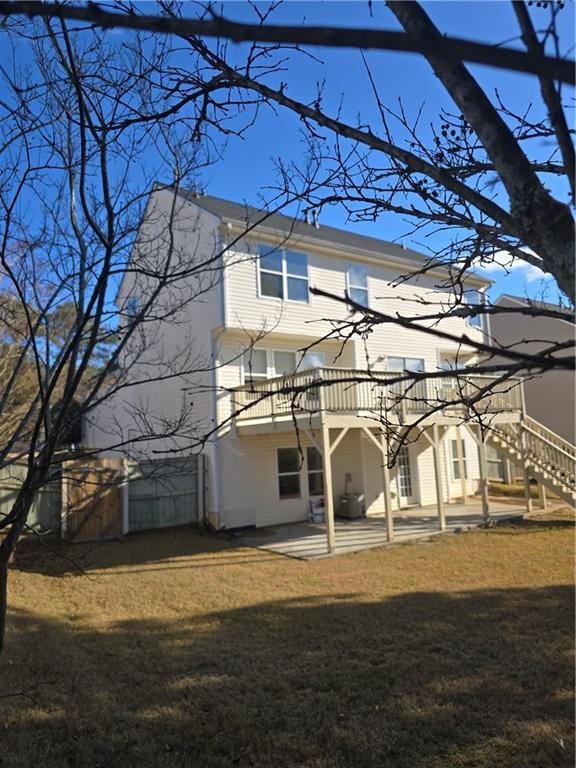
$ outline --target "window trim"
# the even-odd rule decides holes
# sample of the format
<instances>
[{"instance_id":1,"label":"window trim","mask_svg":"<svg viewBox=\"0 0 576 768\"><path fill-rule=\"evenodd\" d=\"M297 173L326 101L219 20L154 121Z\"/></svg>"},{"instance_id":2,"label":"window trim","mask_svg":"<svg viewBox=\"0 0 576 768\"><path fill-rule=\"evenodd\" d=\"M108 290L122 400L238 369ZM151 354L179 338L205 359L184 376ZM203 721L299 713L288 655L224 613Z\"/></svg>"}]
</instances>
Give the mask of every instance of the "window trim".
<instances>
[{"instance_id":1,"label":"window trim","mask_svg":"<svg viewBox=\"0 0 576 768\"><path fill-rule=\"evenodd\" d=\"M364 305L368 310L370 307L370 303L369 278L368 269L365 265L358 262L348 262L346 266L346 291L349 298L351 298L351 289L362 290L366 290L366 304ZM366 271L366 286L352 285L349 274L350 268L355 266L359 266Z\"/></svg>"},{"instance_id":2,"label":"window trim","mask_svg":"<svg viewBox=\"0 0 576 768\"><path fill-rule=\"evenodd\" d=\"M282 263L282 272L278 272L270 269L262 269L261 262L260 247L268 244L262 243L258 243L257 264L257 294L258 298L291 303L301 305L306 304L310 304L310 285L309 262L309 256L308 252L300 251L290 248L274 248L274 251L281 255ZM270 296L262 293L261 284L261 276L262 272L282 276L282 297ZM292 251L303 255L306 259L306 276L291 274L288 271L286 256L287 251ZM305 281L307 286L306 300L292 299L288 297L288 278Z\"/></svg>"},{"instance_id":3,"label":"window trim","mask_svg":"<svg viewBox=\"0 0 576 768\"><path fill-rule=\"evenodd\" d=\"M280 472L279 456L280 450L293 450L298 451L298 448L293 446L277 446L276 451L276 484L279 501L289 501L297 499L300 500L303 498L302 491L302 471L303 467L301 463L299 470L287 472ZM288 476L298 476L298 495L282 496L280 490L280 477L285 477Z\"/></svg>"}]
</instances>

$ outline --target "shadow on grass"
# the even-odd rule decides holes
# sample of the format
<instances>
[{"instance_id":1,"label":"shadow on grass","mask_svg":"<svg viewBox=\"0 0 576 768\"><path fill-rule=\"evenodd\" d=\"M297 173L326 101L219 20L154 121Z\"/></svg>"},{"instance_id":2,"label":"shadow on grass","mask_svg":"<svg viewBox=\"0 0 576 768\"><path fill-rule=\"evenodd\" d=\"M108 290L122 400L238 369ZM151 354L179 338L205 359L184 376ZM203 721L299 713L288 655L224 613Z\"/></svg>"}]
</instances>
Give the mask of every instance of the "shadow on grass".
<instances>
[{"instance_id":1,"label":"shadow on grass","mask_svg":"<svg viewBox=\"0 0 576 768\"><path fill-rule=\"evenodd\" d=\"M565 514L561 513L555 516L553 512L547 513L538 513L538 516L529 517L525 517L521 519L499 522L494 530L501 532L514 532L519 531L534 532L576 528L576 519L573 512L569 510Z\"/></svg>"},{"instance_id":2,"label":"shadow on grass","mask_svg":"<svg viewBox=\"0 0 576 768\"><path fill-rule=\"evenodd\" d=\"M247 551L240 544L219 535L201 531L198 527L183 527L135 533L118 540L98 541L74 544L68 543L56 538L45 542L32 538L19 544L12 567L17 570L56 577L71 573L89 573L93 570L109 570L115 572L124 567L129 567L134 574L134 566L141 565L148 571L156 569L186 567L207 567L238 563L262 562L274 556L258 551Z\"/></svg>"},{"instance_id":3,"label":"shadow on grass","mask_svg":"<svg viewBox=\"0 0 576 768\"><path fill-rule=\"evenodd\" d=\"M12 612L7 650L0 662L3 695L20 691L27 695L4 699L2 765L53 768L99 766L147 768L257 766L261 768L367 768L448 768L459 766L482 768L561 768L572 765L572 589L558 586L540 589L516 589L459 593L411 593L375 602L330 597L272 602L175 621L124 621L98 632L87 623L48 620L23 612Z\"/></svg>"},{"instance_id":4,"label":"shadow on grass","mask_svg":"<svg viewBox=\"0 0 576 768\"><path fill-rule=\"evenodd\" d=\"M196 527L182 527L134 533L119 540L70 544L56 538L43 543L34 538L20 542L13 567L18 570L56 577L71 573L89 573L94 570L116 572L125 567L135 574L134 566L140 565L148 572L155 570L217 567L228 564L269 561L277 556L255 548L279 532L286 541L317 533L323 533L323 528L304 524L265 529L234 535L229 533L217 534L202 531ZM547 517L502 521L495 520L496 526L490 530L490 535L501 533L514 533L520 530L536 533L554 529L570 528L576 525L574 517ZM409 522L415 529L422 528L429 518L423 517L410 517ZM385 528L385 519L367 520L367 529ZM463 526L470 522L469 517L449 516L450 525L461 522ZM348 522L351 530L361 529L356 522L338 520L338 525L345 526ZM397 517L397 534L402 535L410 526L399 526Z\"/></svg>"}]
</instances>

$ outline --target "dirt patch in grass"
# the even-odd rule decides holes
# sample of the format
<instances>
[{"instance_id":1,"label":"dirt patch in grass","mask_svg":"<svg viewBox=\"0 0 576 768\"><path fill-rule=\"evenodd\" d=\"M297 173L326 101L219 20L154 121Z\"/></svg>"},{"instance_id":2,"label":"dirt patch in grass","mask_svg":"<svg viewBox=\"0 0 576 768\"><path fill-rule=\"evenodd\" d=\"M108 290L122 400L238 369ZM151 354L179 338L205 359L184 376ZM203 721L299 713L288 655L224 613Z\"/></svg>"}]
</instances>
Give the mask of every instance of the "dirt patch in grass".
<instances>
[{"instance_id":1,"label":"dirt patch in grass","mask_svg":"<svg viewBox=\"0 0 576 768\"><path fill-rule=\"evenodd\" d=\"M504 500L507 497L516 500L520 498L524 498L524 487L522 483L515 483L509 484L502 482L498 482L490 481L488 485L489 494L500 500ZM532 499L538 499L540 491L538 484L532 481L529 487L530 491L530 495ZM555 501L560 498L552 491L546 488L546 494L548 498Z\"/></svg>"},{"instance_id":2,"label":"dirt patch in grass","mask_svg":"<svg viewBox=\"0 0 576 768\"><path fill-rule=\"evenodd\" d=\"M81 768L102 766L150 768L256 766L260 768L370 768L387 765L396 768L515 768L572 766L573 532L563 519L538 521L314 562L301 562L237 546L185 530L135 536L119 542L74 548L68 554L84 563L85 576L49 556L27 551L12 569L10 626L6 654L0 659L2 748L1 767Z\"/></svg>"}]
</instances>

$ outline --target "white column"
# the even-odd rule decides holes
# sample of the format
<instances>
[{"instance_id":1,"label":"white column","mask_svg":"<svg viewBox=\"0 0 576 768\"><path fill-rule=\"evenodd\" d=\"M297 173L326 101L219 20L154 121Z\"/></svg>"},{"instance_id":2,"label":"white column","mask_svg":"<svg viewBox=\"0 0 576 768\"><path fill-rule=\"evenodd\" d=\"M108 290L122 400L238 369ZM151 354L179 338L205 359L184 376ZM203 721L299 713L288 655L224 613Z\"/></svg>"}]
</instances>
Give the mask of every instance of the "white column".
<instances>
[{"instance_id":1,"label":"white column","mask_svg":"<svg viewBox=\"0 0 576 768\"><path fill-rule=\"evenodd\" d=\"M478 446L479 458L480 480L480 487L482 506L482 513L484 521L488 523L490 519L490 511L488 489L488 476L486 452L486 446L481 425L478 425Z\"/></svg>"},{"instance_id":2,"label":"white column","mask_svg":"<svg viewBox=\"0 0 576 768\"><path fill-rule=\"evenodd\" d=\"M527 466L528 460L526 446L526 436L523 428L523 424L520 423L522 452L522 472L524 488L524 493L526 513L529 514L532 512L532 500L530 492L530 479Z\"/></svg>"},{"instance_id":3,"label":"white column","mask_svg":"<svg viewBox=\"0 0 576 768\"><path fill-rule=\"evenodd\" d=\"M328 553L334 553L336 548L335 539L334 508L333 501L332 478L329 429L323 418L322 423L322 451L325 507L325 521Z\"/></svg>"},{"instance_id":4,"label":"white column","mask_svg":"<svg viewBox=\"0 0 576 768\"><path fill-rule=\"evenodd\" d=\"M522 420L519 425L520 436L522 451L522 473L524 489L524 493L526 513L529 514L532 512L532 500L530 492L530 481L527 465L528 461L527 448L527 439L524 427L526 412L524 389L523 385L521 385L521 396Z\"/></svg>"},{"instance_id":5,"label":"white column","mask_svg":"<svg viewBox=\"0 0 576 768\"><path fill-rule=\"evenodd\" d=\"M435 423L432 428L433 435L432 448L433 446L434 466L437 504L438 512L438 522L440 530L446 530L446 524L442 486L442 479L440 457L440 441L438 429L438 425Z\"/></svg>"},{"instance_id":6,"label":"white column","mask_svg":"<svg viewBox=\"0 0 576 768\"><path fill-rule=\"evenodd\" d=\"M539 498L540 506L543 510L547 508L547 502L546 487L541 483L539 483Z\"/></svg>"},{"instance_id":7,"label":"white column","mask_svg":"<svg viewBox=\"0 0 576 768\"><path fill-rule=\"evenodd\" d=\"M394 537L394 527L391 492L390 481L390 474L388 464L388 444L384 432L382 432L381 441L383 476L383 487L386 521L387 540L392 541Z\"/></svg>"}]
</instances>

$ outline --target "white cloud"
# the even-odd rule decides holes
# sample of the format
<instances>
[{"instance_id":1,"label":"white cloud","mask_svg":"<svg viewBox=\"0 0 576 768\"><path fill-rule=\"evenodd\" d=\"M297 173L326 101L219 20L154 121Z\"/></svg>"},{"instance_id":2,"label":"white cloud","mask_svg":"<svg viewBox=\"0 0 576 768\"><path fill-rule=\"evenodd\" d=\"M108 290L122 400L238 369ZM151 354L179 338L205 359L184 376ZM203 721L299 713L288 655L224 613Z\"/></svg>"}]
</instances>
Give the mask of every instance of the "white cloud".
<instances>
[{"instance_id":1,"label":"white cloud","mask_svg":"<svg viewBox=\"0 0 576 768\"><path fill-rule=\"evenodd\" d=\"M496 278L511 274L519 278L527 283L531 283L540 280L546 276L546 273L538 267L505 251L497 251L491 258L490 263L478 264L476 270L488 276Z\"/></svg>"}]
</instances>

